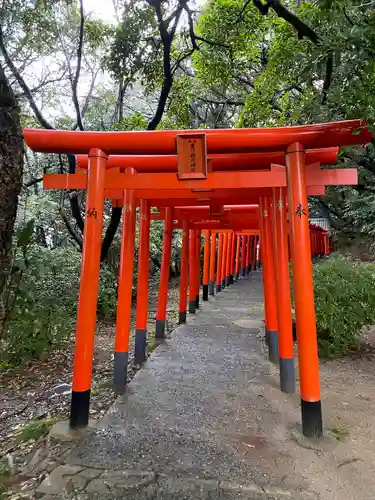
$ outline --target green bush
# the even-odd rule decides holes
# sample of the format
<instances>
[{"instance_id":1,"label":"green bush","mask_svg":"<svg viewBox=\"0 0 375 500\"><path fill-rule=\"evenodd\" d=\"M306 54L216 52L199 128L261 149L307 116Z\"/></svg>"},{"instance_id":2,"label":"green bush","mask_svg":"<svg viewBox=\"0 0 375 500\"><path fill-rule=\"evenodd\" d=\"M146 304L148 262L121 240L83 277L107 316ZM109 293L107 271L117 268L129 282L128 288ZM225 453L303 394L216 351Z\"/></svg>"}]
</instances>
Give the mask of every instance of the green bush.
<instances>
[{"instance_id":1,"label":"green bush","mask_svg":"<svg viewBox=\"0 0 375 500\"><path fill-rule=\"evenodd\" d=\"M100 273L100 277L98 297L98 313L101 318L107 320L115 319L116 315L117 303L117 285L118 281L117 278L110 268L109 270L108 265L103 264Z\"/></svg>"},{"instance_id":2,"label":"green bush","mask_svg":"<svg viewBox=\"0 0 375 500\"><path fill-rule=\"evenodd\" d=\"M18 256L15 262L12 277L7 296L8 317L6 322L4 340L2 344L2 359L11 364L19 364L26 361L39 358L45 353L61 347L69 340L76 308L80 263L80 254L72 248L62 248L51 250L34 245L28 252L24 259Z\"/></svg>"},{"instance_id":3,"label":"green bush","mask_svg":"<svg viewBox=\"0 0 375 500\"><path fill-rule=\"evenodd\" d=\"M324 357L330 357L342 355L359 347L360 334L363 327L375 324L375 265L352 260L339 256L333 256L325 261L315 264L313 269L314 275L314 285L318 340L320 355Z\"/></svg>"},{"instance_id":4,"label":"green bush","mask_svg":"<svg viewBox=\"0 0 375 500\"><path fill-rule=\"evenodd\" d=\"M36 245L32 241L25 246L21 242L17 249L11 279L8 287L6 301L7 316L0 344L0 356L3 366L21 364L33 359L38 359L52 351L61 348L70 340L74 327L76 315L81 263L81 255L74 247L61 247L54 249L50 249ZM116 280L114 274L103 264L99 289L98 310L101 316L107 318L115 316L116 307Z\"/></svg>"}]
</instances>

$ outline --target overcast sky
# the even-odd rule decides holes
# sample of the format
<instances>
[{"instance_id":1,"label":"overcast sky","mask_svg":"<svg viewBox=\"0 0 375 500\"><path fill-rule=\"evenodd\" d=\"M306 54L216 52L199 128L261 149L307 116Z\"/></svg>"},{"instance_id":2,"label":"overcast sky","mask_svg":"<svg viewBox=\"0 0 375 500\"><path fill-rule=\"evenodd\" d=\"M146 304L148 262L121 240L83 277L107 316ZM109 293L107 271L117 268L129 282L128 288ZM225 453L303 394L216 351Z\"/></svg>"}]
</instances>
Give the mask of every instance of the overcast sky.
<instances>
[{"instance_id":1,"label":"overcast sky","mask_svg":"<svg viewBox=\"0 0 375 500\"><path fill-rule=\"evenodd\" d=\"M112 0L83 0L83 4L85 12L95 18L108 23L116 23L115 11ZM66 96L61 95L58 102L53 106L43 106L43 99L38 103L42 108L47 118L53 121L55 118L65 114L74 118L75 114L70 95ZM27 73L28 79L35 77L40 81L45 70L50 70L54 63L50 58L46 57L30 66ZM78 91L81 100L87 93L91 83L91 74L86 74L81 70L81 74ZM111 86L111 80L106 72L99 72L96 79L96 86ZM195 3L196 6L200 7L204 4L205 0L196 0L190 4Z\"/></svg>"},{"instance_id":2,"label":"overcast sky","mask_svg":"<svg viewBox=\"0 0 375 500\"><path fill-rule=\"evenodd\" d=\"M110 22L115 22L115 14L112 1L110 0L84 0L83 4L84 8L87 13L92 13L96 17L103 21Z\"/></svg>"},{"instance_id":3,"label":"overcast sky","mask_svg":"<svg viewBox=\"0 0 375 500\"><path fill-rule=\"evenodd\" d=\"M92 12L95 17L107 22L115 22L115 12L113 6L112 0L84 0L84 7L85 11L89 13ZM195 0L194 3L200 7L204 4L205 0Z\"/></svg>"}]
</instances>

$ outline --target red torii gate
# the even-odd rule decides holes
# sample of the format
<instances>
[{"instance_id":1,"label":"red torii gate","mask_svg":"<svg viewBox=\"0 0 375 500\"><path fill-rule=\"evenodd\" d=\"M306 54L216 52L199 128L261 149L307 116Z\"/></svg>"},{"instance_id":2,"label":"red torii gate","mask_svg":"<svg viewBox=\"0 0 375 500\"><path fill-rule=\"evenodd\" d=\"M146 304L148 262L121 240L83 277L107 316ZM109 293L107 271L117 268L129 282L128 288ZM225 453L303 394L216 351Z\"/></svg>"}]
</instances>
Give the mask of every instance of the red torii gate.
<instances>
[{"instance_id":1,"label":"red torii gate","mask_svg":"<svg viewBox=\"0 0 375 500\"><path fill-rule=\"evenodd\" d=\"M231 203L260 203L260 229L265 295L265 320L271 359L280 356L281 386L287 391L294 373L293 354L290 349L291 312L289 290L285 187L288 191L290 235L298 342L303 433L308 436L320 436L322 432L321 406L307 201L308 188L320 195L325 186L357 181L351 171L320 170L317 162L334 163L337 153L337 146L366 144L372 137L361 120L282 128L221 130L134 132L81 132L46 130L24 130L25 141L34 151L88 155L87 174L83 172L84 159L79 161L80 173L44 176L45 188L87 189L86 216L78 313L70 424L73 429L88 424L93 346L95 328L104 198L111 198L124 206L122 247L115 349L114 382L119 393L124 390L127 371L136 207L140 199L140 268L138 284L138 298L147 298L147 283L148 245L150 217L150 203L165 207L165 227L158 311L166 306L174 206L203 203L216 204ZM172 172L177 171L176 143L179 137L204 135L211 166L209 176L202 180L179 180ZM222 230L218 248L218 274L227 272L227 261L221 255L230 255L229 242L235 239L228 236L224 245L225 234ZM134 155L123 173L111 155ZM188 233L190 221L184 220L183 255L188 255ZM197 238L194 228L191 232L190 256L197 258ZM153 160L145 155L170 155L174 158L158 158L153 167ZM147 160L151 167L143 173L136 173L135 164L141 172ZM244 236L242 255L246 262L246 245L251 248ZM146 326L144 319L138 323L138 313L136 329ZM190 283L190 290L195 291L197 286ZM232 170L231 157L237 170ZM236 255L240 248L237 240ZM139 293L142 287L146 294ZM186 265L183 274L187 274Z\"/></svg>"}]
</instances>

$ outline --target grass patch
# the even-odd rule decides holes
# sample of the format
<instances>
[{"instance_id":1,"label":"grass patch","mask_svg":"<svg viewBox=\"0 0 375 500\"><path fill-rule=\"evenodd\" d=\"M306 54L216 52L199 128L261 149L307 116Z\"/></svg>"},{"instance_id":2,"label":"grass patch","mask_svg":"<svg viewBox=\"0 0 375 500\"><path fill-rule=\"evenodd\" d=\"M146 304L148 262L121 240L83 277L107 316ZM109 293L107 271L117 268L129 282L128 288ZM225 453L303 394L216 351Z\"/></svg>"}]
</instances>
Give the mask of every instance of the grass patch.
<instances>
[{"instance_id":1,"label":"grass patch","mask_svg":"<svg viewBox=\"0 0 375 500\"><path fill-rule=\"evenodd\" d=\"M148 353L150 353L154 351L158 345L158 343L155 338L156 337L152 337L148 339L148 342L147 347Z\"/></svg>"},{"instance_id":2,"label":"grass patch","mask_svg":"<svg viewBox=\"0 0 375 500\"><path fill-rule=\"evenodd\" d=\"M35 440L35 441L44 436L48 433L51 426L56 423L56 419L45 419L43 420L31 422L25 425L19 432L16 436L16 442L21 443L26 442L31 440Z\"/></svg>"},{"instance_id":3,"label":"grass patch","mask_svg":"<svg viewBox=\"0 0 375 500\"><path fill-rule=\"evenodd\" d=\"M329 433L338 441L342 442L346 442L347 441L349 437L349 433L347 429L341 425L337 424L333 424L332 426L328 428Z\"/></svg>"},{"instance_id":4,"label":"grass patch","mask_svg":"<svg viewBox=\"0 0 375 500\"><path fill-rule=\"evenodd\" d=\"M9 482L12 475L12 472L7 462L3 461L0 461L0 499L3 498L2 494L6 492L8 483Z\"/></svg>"},{"instance_id":5,"label":"grass patch","mask_svg":"<svg viewBox=\"0 0 375 500\"><path fill-rule=\"evenodd\" d=\"M8 464L4 462L0 462L0 482L2 479L9 478L11 475L11 471Z\"/></svg>"}]
</instances>

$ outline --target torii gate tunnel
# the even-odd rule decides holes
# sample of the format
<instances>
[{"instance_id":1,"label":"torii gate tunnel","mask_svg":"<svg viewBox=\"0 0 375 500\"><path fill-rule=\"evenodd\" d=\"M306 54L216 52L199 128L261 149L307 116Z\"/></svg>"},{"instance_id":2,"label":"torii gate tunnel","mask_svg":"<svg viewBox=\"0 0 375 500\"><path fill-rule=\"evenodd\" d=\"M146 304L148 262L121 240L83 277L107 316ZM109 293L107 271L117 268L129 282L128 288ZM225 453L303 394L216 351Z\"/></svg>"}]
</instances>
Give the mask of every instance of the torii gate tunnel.
<instances>
[{"instance_id":1,"label":"torii gate tunnel","mask_svg":"<svg viewBox=\"0 0 375 500\"><path fill-rule=\"evenodd\" d=\"M308 216L308 195L324 195L326 185L357 184L357 169L321 169L321 165L335 165L340 146L365 145L373 136L361 120L348 121L280 128L252 129L121 132L91 132L25 129L24 136L27 144L35 152L78 154L77 173L44 175L44 189L87 189L80 290L78 304L70 421L71 429L88 426L103 219L104 199L112 199L114 205L123 207L122 235L113 375L114 390L119 394L125 391L127 379L136 219L139 205L139 245L135 348L135 363L141 363L146 360L150 219L164 219L164 231L156 327L156 338L164 338L173 229L182 230L179 318L181 324L186 322L187 311L193 315L200 304L202 230L203 234L203 301L261 265L263 272L266 338L270 360L279 365L281 391L289 394L295 391L294 354L289 274L289 259L292 264L292 278L295 307L303 434L310 437L320 437L323 432L312 267L312 257L329 253L328 233L320 228L310 226ZM159 212L150 214L150 207L159 207Z\"/></svg>"}]
</instances>

